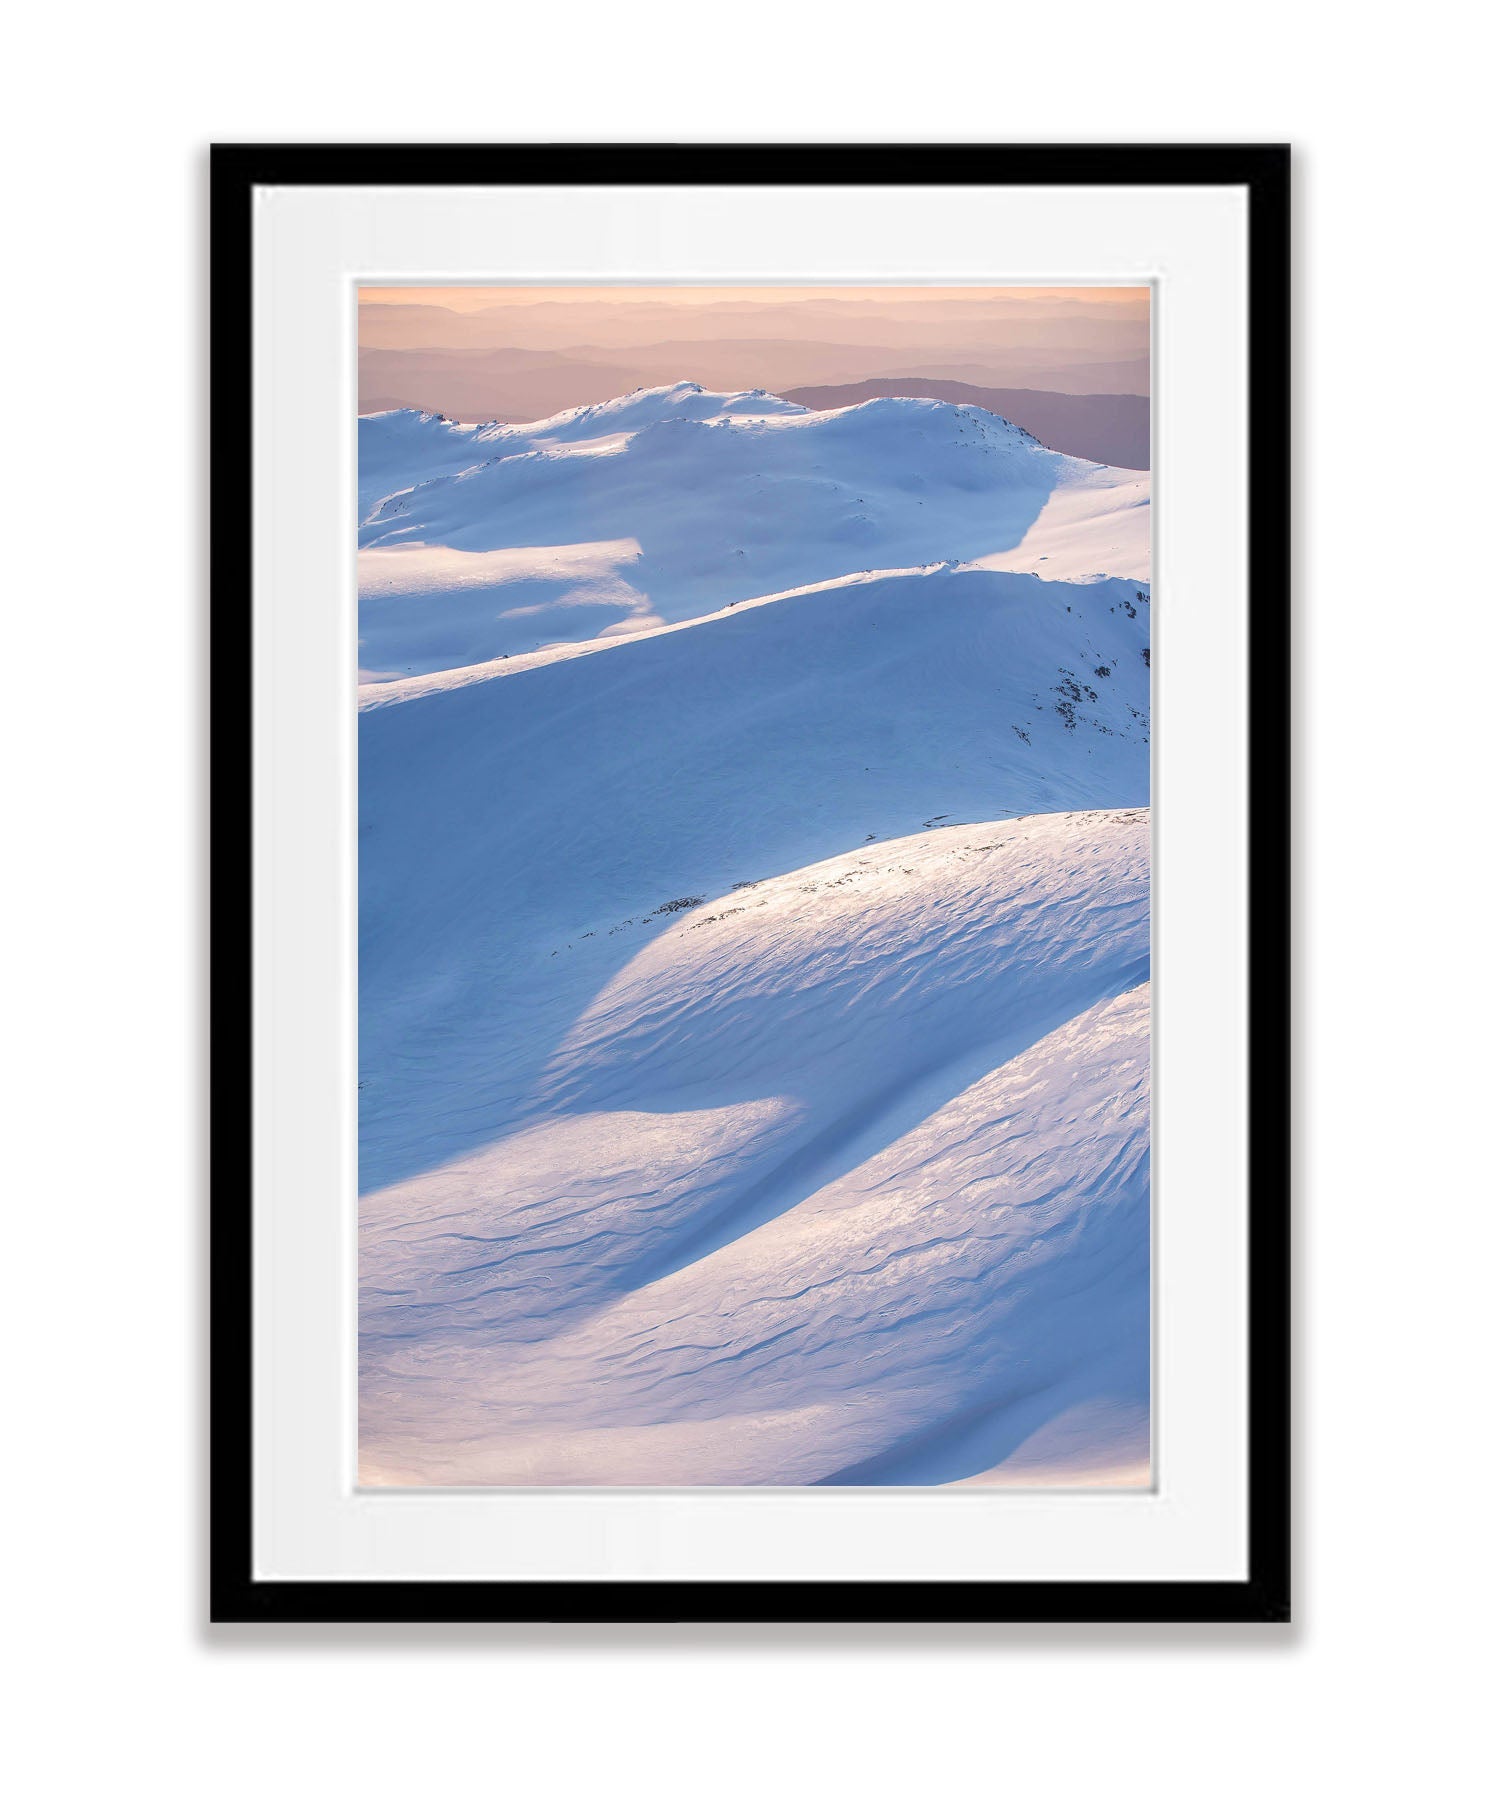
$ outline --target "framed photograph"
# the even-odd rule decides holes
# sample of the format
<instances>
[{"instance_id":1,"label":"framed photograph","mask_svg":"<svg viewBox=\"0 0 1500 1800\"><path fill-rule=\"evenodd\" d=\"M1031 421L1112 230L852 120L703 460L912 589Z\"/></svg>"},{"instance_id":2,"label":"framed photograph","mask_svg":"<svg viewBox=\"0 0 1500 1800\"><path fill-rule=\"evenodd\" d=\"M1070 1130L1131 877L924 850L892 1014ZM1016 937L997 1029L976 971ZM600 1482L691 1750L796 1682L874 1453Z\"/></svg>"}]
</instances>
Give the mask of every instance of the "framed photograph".
<instances>
[{"instance_id":1,"label":"framed photograph","mask_svg":"<svg viewBox=\"0 0 1500 1800\"><path fill-rule=\"evenodd\" d=\"M1288 1420L1288 153L1283 146L511 146L216 147L212 172L213 1062L211 1607L218 1621L1285 1621L1290 1615Z\"/></svg>"}]
</instances>

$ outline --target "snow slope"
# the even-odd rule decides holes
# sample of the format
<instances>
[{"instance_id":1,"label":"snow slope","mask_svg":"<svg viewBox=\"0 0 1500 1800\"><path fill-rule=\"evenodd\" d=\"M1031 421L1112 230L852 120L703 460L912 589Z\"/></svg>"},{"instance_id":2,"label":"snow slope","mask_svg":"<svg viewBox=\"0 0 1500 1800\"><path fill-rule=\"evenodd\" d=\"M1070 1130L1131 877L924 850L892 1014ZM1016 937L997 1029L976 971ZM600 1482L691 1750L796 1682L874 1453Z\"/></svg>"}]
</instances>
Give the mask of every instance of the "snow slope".
<instances>
[{"instance_id":1,"label":"snow slope","mask_svg":"<svg viewBox=\"0 0 1500 1800\"><path fill-rule=\"evenodd\" d=\"M707 1110L596 1116L595 1129L614 1160L595 1165L567 1124L535 1128L522 1166L537 1185L511 1189L504 1146L420 1196L388 1192L366 1226L363 1471L366 1481L604 1483L910 1483L972 1479L1002 1465L1060 1415L1087 1405L1114 1417L1108 1458L1091 1479L1147 1462L1149 989L1139 983L1084 1009L1030 1044L999 1039L890 1094L872 1090L888 1115L837 1119L847 1137L800 1157L747 1101L730 1118ZM717 1205L719 1228L677 1244L658 1275L635 1238L639 1229L666 1237L706 1192ZM520 1334L515 1321L561 1286L572 1295L579 1270L596 1271L597 1286L545 1336ZM756 1224L734 1236L722 1217L747 1190L757 1197ZM584 1201L576 1214L539 1208L538 1192ZM641 1186L667 1213L641 1218ZM801 1107L833 1106L825 1094L797 1097ZM580 1196L573 1185L582 1166L595 1186ZM434 1321L413 1335L412 1314Z\"/></svg>"},{"instance_id":2,"label":"snow slope","mask_svg":"<svg viewBox=\"0 0 1500 1800\"><path fill-rule=\"evenodd\" d=\"M423 547L366 552L428 561L439 577L410 607L403 649L422 671L361 690L361 1476L371 1482L1139 1481L1145 1468L1149 1025L1149 595L1140 576L1063 580L964 562L1013 550L1056 501L1107 516L1124 484L937 404L812 415L760 396L709 396L684 385L526 426L477 431L406 413L373 421L367 534L404 515ZM626 541L652 624L484 661L454 637L459 595L616 580ZM913 492L927 500L962 554L825 574L830 521L858 485L893 553L926 541ZM685 571L712 527L761 571L805 578L738 597L739 572L694 582ZM539 508L553 506L552 576L518 543L517 460ZM782 485L785 529L752 535L735 509L758 481ZM489 559L469 590L442 572L453 555ZM507 446L500 462L472 461L476 440Z\"/></svg>"},{"instance_id":3,"label":"snow slope","mask_svg":"<svg viewBox=\"0 0 1500 1800\"><path fill-rule=\"evenodd\" d=\"M1133 583L1045 584L1023 575L938 570L818 588L603 650L394 699L389 689L370 690L361 733L361 1058L366 1113L361 1162L366 1186L463 1149L492 1132L503 1108L521 1104L537 1058L537 1034L513 1028L547 994L573 1006L576 986L660 926L660 907L815 863L848 847L969 821L1148 801L1146 628L1149 612Z\"/></svg>"},{"instance_id":4,"label":"snow slope","mask_svg":"<svg viewBox=\"0 0 1500 1800\"><path fill-rule=\"evenodd\" d=\"M469 427L406 411L361 420L361 664L374 680L420 673L700 616L734 602L857 573L1019 553L1021 560L996 566L1036 568L1061 554L1058 524L1076 544L1064 576L1108 572L1145 579L1148 515L1130 516L1149 491L1149 476L1087 464L1044 449L1026 433L977 407L908 399L877 399L853 408L815 414L767 394L715 395L678 383L526 426ZM1100 513L1111 521L1096 547L1083 527ZM1093 569L1076 566L1085 544L1099 557Z\"/></svg>"}]
</instances>

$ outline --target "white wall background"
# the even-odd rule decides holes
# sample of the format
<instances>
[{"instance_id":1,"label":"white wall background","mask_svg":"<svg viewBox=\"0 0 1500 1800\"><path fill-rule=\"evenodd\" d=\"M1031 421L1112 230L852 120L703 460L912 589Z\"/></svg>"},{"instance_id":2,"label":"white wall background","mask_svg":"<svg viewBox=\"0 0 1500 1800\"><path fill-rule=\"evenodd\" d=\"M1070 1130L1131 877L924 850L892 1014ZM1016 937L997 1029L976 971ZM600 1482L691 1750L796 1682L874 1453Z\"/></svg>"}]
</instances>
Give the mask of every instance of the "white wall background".
<instances>
[{"instance_id":1,"label":"white wall background","mask_svg":"<svg viewBox=\"0 0 1500 1800\"><path fill-rule=\"evenodd\" d=\"M1474 1792L1493 1746L1479 1726L1495 1624L1494 1308L1496 432L1490 64L1450 0L1413 12L1270 0L1249 10L1074 0L1065 7L570 6L258 4L254 9L88 3L11 24L0 438L5 502L2 728L8 809L5 1283L7 1628L26 1794L775 1794L987 1790L1073 1796ZM201 1624L203 761L205 143L256 139L1291 139L1298 148L1301 1048L1298 1625L1290 1630L219 1631Z\"/></svg>"}]
</instances>

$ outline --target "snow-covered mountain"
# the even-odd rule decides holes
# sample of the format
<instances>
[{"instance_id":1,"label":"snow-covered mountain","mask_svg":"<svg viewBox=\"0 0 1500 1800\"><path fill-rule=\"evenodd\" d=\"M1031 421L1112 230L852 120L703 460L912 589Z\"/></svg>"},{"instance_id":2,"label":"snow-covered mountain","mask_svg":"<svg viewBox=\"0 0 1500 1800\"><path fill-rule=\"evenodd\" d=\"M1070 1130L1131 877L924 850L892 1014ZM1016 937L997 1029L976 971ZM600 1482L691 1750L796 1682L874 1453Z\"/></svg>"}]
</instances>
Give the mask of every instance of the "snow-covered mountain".
<instances>
[{"instance_id":1,"label":"snow-covered mountain","mask_svg":"<svg viewBox=\"0 0 1500 1800\"><path fill-rule=\"evenodd\" d=\"M892 399L820 414L762 394L712 395L682 383L524 426L471 427L408 412L361 420L361 662L360 845L362 1475L371 1482L806 1483L1141 1479L1147 1460L1149 1017L1149 477L1062 458L978 408Z\"/></svg>"},{"instance_id":2,"label":"snow-covered mountain","mask_svg":"<svg viewBox=\"0 0 1500 1800\"><path fill-rule=\"evenodd\" d=\"M854 574L983 558L988 565L1069 576L1097 572L1143 578L1147 575L1149 476L1065 458L978 407L884 398L839 411L812 412L766 394L715 395L683 383L568 412L531 426L464 426L406 411L360 421L361 663L376 678L406 675L691 619L748 599Z\"/></svg>"}]
</instances>

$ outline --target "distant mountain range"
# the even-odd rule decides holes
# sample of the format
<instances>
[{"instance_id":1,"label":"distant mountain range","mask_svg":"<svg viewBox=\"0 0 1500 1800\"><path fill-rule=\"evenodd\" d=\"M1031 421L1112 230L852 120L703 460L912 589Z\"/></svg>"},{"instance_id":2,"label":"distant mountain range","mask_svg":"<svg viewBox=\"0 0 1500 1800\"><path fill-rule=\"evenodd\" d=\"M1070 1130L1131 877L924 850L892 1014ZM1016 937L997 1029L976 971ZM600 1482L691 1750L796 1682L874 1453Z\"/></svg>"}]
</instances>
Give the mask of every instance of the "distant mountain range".
<instances>
[{"instance_id":1,"label":"distant mountain range","mask_svg":"<svg viewBox=\"0 0 1500 1800\"><path fill-rule=\"evenodd\" d=\"M815 410L846 407L877 397L925 398L980 406L1021 426L1049 448L1069 455L1122 468L1150 468L1150 402L1146 396L1133 394L1077 394L1021 388L993 388L917 375L874 379L838 385L808 386L782 389L783 397Z\"/></svg>"},{"instance_id":2,"label":"distant mountain range","mask_svg":"<svg viewBox=\"0 0 1500 1800\"><path fill-rule=\"evenodd\" d=\"M598 404L642 386L652 387L687 378L715 391L765 389L782 394L812 391L843 396L815 403L830 407L884 394L972 401L1020 422L1050 446L1122 467L1145 467L1149 363L1142 355L1120 356L1108 345L1059 350L1025 345L858 343L761 336L707 341L682 337L625 345L573 344L563 348L435 343L404 348L360 340L359 412L415 408L470 422L523 422L546 418L571 407ZM1075 427L1095 418L1130 420L1136 435L1116 433L1079 439ZM1046 435L1053 425L1072 434L1066 442ZM1024 410L1014 415L1000 400Z\"/></svg>"}]
</instances>

